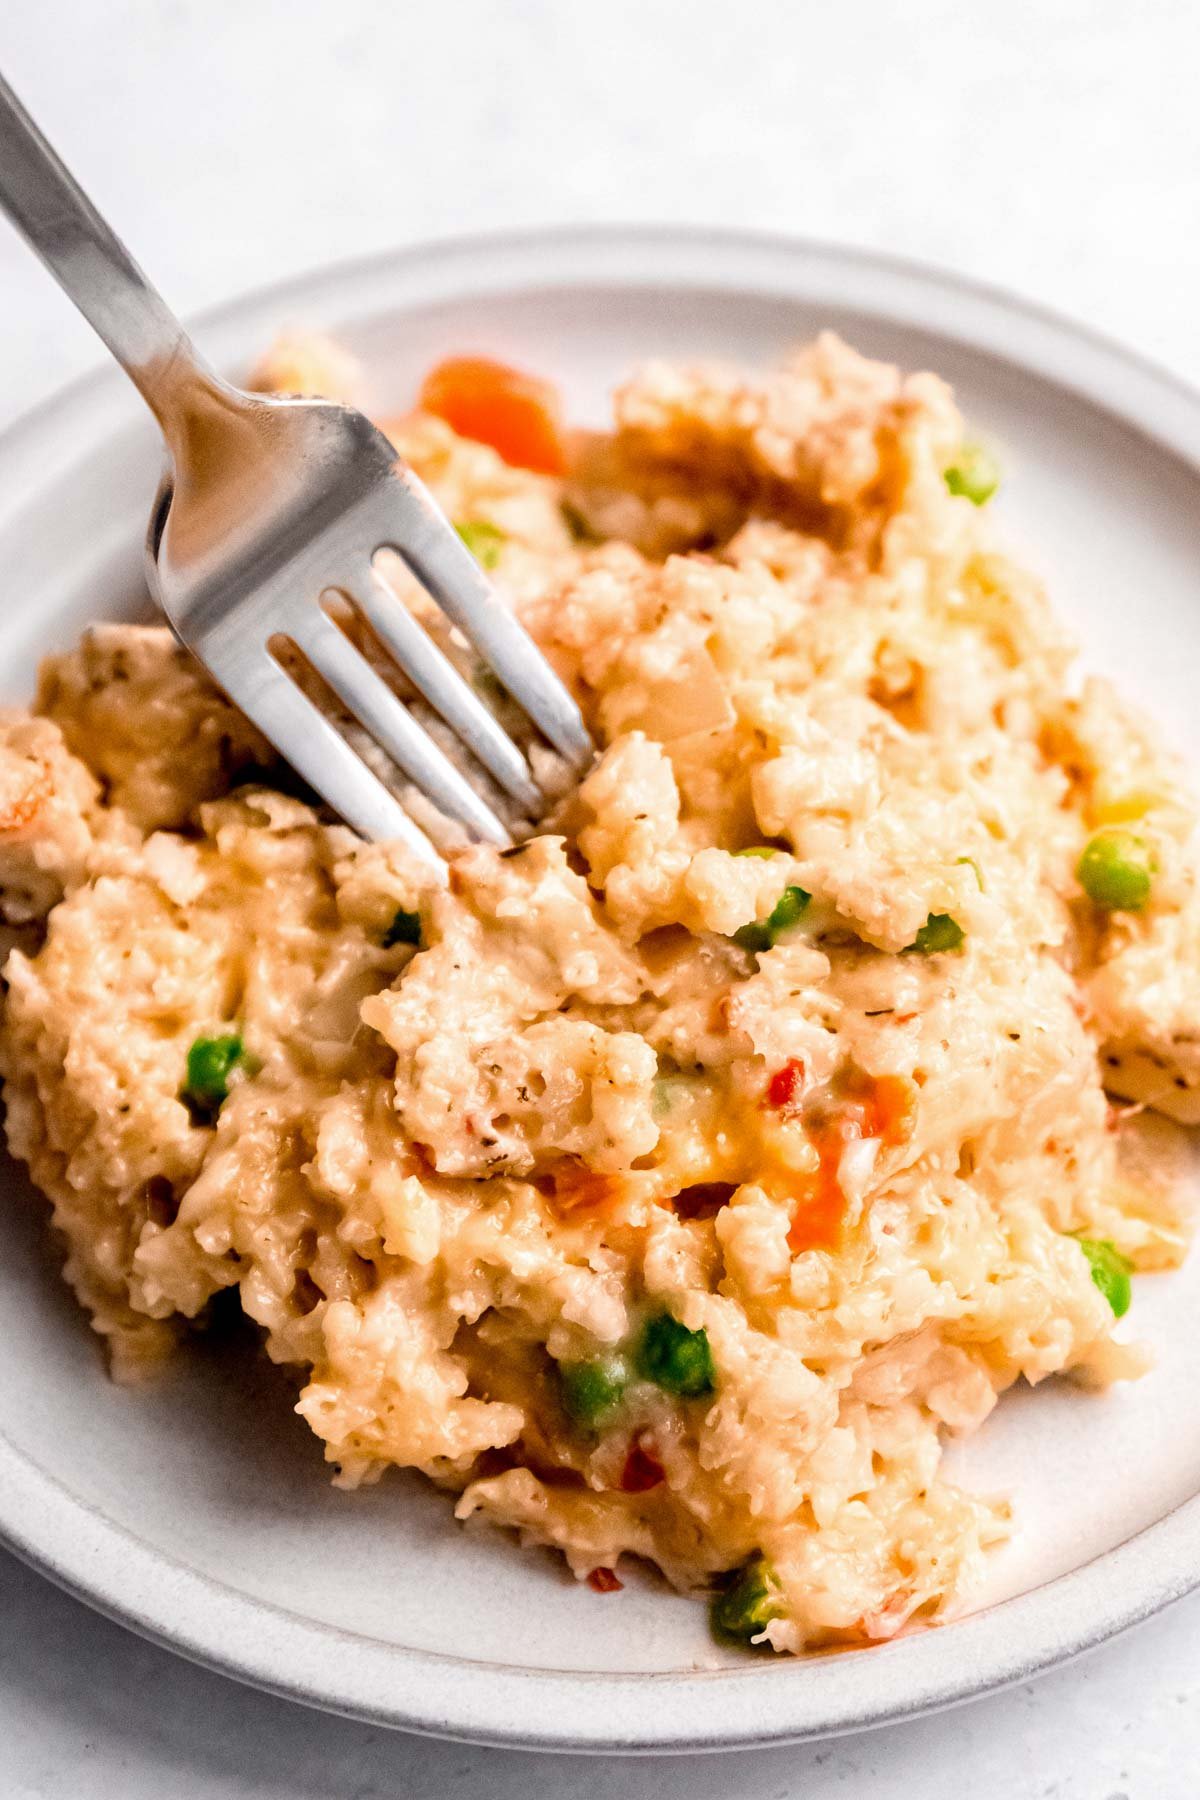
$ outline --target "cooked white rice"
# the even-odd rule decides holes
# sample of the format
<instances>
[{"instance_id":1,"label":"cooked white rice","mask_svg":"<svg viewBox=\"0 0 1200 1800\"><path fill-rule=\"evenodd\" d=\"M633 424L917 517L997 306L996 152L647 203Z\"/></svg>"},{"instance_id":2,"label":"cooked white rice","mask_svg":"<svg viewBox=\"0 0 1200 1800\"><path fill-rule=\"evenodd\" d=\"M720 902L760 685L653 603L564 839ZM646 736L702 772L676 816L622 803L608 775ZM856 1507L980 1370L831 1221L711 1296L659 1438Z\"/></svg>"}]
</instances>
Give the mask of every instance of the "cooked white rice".
<instances>
[{"instance_id":1,"label":"cooked white rice","mask_svg":"<svg viewBox=\"0 0 1200 1800\"><path fill-rule=\"evenodd\" d=\"M204 1325L214 1296L234 1287L274 1359L296 1367L300 1408L345 1487L411 1464L460 1494L458 1507L560 1549L579 1577L642 1556L689 1591L752 1562L768 1600L746 1631L780 1650L884 1638L961 1600L1007 1527L1008 1505L959 1491L938 1474L943 1437L977 1428L1009 1384L1073 1370L1095 1382L1139 1372L1079 1240L1109 1242L1140 1270L1178 1262L1190 1228L1171 1170L1172 1125L1200 1122L1200 906L1177 767L1101 682L1070 686L1070 651L1038 587L994 546L988 513L946 489L964 435L948 389L931 374L905 378L824 336L767 377L654 363L618 394L616 433L582 446L567 490L418 415L392 430L453 515L503 532L498 578L579 698L603 753L542 834L513 854L463 847L444 893L398 847L370 847L284 791L270 750L163 630L101 625L45 667L33 711L6 716L0 751L0 882L11 943L2 1051L10 1144L51 1202L70 1281L123 1376L138 1375ZM1105 913L1082 893L1075 867L1094 833L1132 830L1157 864L1147 905ZM691 1397L648 1377L643 1333L665 1315L706 1339L712 1374ZM194 1041L236 1031L250 1054L213 1117L180 1098ZM322 345L291 341L267 373L282 388L331 385ZM589 1425L564 1385L578 1365L606 1367L622 1393ZM813 898L772 946L743 947L789 887ZM914 951L931 920L954 921L960 946ZM420 945L387 941L397 912L420 915Z\"/></svg>"}]
</instances>

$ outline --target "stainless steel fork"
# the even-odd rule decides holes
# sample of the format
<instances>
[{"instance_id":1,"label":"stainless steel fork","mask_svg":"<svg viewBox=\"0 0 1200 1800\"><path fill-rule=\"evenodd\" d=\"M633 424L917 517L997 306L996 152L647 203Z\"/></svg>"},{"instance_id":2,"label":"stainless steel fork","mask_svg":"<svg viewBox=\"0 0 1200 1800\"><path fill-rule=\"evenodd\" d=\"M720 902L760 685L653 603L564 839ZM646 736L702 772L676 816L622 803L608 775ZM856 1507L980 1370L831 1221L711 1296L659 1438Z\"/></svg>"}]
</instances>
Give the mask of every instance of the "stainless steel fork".
<instances>
[{"instance_id":1,"label":"stainless steel fork","mask_svg":"<svg viewBox=\"0 0 1200 1800\"><path fill-rule=\"evenodd\" d=\"M168 459L146 542L149 583L177 635L293 767L358 833L375 840L399 838L435 862L438 856L426 835L272 651L280 640L294 644L372 739L439 809L492 843L509 843L507 826L426 732L321 603L328 594L344 595L409 680L526 816L536 819L544 802L525 757L402 602L377 576L373 559L381 549L394 549L555 750L575 767L584 767L593 749L577 706L423 486L383 435L360 412L331 402L252 395L225 382L203 361L183 329L0 77L0 204L137 386L163 430Z\"/></svg>"}]
</instances>

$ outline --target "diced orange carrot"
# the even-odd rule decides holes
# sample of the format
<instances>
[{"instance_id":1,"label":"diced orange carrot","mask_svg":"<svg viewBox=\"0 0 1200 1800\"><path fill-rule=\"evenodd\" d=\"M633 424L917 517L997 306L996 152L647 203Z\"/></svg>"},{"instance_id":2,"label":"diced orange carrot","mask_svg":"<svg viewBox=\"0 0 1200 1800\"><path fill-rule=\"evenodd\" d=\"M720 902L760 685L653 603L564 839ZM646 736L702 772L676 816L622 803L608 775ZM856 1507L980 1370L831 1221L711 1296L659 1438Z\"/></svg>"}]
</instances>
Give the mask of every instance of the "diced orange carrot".
<instances>
[{"instance_id":1,"label":"diced orange carrot","mask_svg":"<svg viewBox=\"0 0 1200 1800\"><path fill-rule=\"evenodd\" d=\"M858 1135L856 1130L848 1134L840 1129L834 1128L812 1135L820 1159L818 1171L804 1182L793 1217L788 1239L789 1247L796 1253L815 1248L834 1249L838 1243L847 1202L838 1179L838 1170L847 1135Z\"/></svg>"},{"instance_id":2,"label":"diced orange carrot","mask_svg":"<svg viewBox=\"0 0 1200 1800\"><path fill-rule=\"evenodd\" d=\"M882 1076L875 1078L864 1104L864 1136L878 1136L885 1145L894 1146L904 1142L912 1135L917 1090L912 1082L901 1076Z\"/></svg>"},{"instance_id":3,"label":"diced orange carrot","mask_svg":"<svg viewBox=\"0 0 1200 1800\"><path fill-rule=\"evenodd\" d=\"M807 1134L819 1156L818 1172L806 1179L799 1196L788 1240L793 1252L814 1248L834 1248L838 1241L847 1204L838 1179L841 1158L848 1141L874 1137L889 1147L899 1145L912 1136L917 1092L915 1084L901 1076L857 1076L846 1085L844 1107L833 1117L807 1128Z\"/></svg>"},{"instance_id":4,"label":"diced orange carrot","mask_svg":"<svg viewBox=\"0 0 1200 1800\"><path fill-rule=\"evenodd\" d=\"M618 1200L625 1192L625 1179L620 1175L597 1173L575 1160L565 1160L553 1170L553 1196L560 1209L571 1211L601 1209Z\"/></svg>"},{"instance_id":5,"label":"diced orange carrot","mask_svg":"<svg viewBox=\"0 0 1200 1800\"><path fill-rule=\"evenodd\" d=\"M490 445L508 464L555 476L565 472L566 464L559 397L552 383L488 358L464 356L443 360L426 377L418 397L421 408L444 419L460 435Z\"/></svg>"},{"instance_id":6,"label":"diced orange carrot","mask_svg":"<svg viewBox=\"0 0 1200 1800\"><path fill-rule=\"evenodd\" d=\"M906 1141L912 1135L917 1094L916 1084L901 1076L889 1075L874 1077L858 1071L852 1071L839 1077L838 1085L846 1118L855 1122L858 1135L867 1138L879 1138L886 1145L895 1146Z\"/></svg>"}]
</instances>

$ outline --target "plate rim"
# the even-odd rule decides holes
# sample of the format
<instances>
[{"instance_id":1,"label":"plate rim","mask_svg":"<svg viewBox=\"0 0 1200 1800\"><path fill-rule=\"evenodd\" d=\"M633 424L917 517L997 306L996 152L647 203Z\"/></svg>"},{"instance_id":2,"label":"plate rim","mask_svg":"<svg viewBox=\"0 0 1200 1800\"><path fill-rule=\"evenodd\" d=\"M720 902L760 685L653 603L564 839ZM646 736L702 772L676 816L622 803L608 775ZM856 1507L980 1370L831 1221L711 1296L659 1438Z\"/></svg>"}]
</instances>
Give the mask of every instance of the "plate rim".
<instances>
[{"instance_id":1,"label":"plate rim","mask_svg":"<svg viewBox=\"0 0 1200 1800\"><path fill-rule=\"evenodd\" d=\"M519 1668L393 1645L299 1616L222 1584L146 1543L32 1462L0 1430L0 1542L58 1586L127 1627L192 1661L289 1699L374 1723L435 1736L531 1749L613 1754L737 1749L836 1735L918 1716L1030 1678L1108 1640L1200 1586L1200 1493L1082 1566L961 1620L858 1654L756 1664L749 1668L621 1674ZM220 363L257 318L282 317L295 305L390 292L394 311L415 304L404 288L441 280L446 298L580 283L587 273L615 288L675 282L819 302L810 289L819 272L841 295L836 303L931 329L1079 396L1200 471L1200 390L1117 340L1000 287L888 253L785 234L710 227L617 224L533 229L437 239L305 271L209 308L191 326ZM54 471L88 455L142 406L117 368L101 364L23 413L0 436L0 524L18 517ZM466 270L474 281L466 290L449 279Z\"/></svg>"}]
</instances>

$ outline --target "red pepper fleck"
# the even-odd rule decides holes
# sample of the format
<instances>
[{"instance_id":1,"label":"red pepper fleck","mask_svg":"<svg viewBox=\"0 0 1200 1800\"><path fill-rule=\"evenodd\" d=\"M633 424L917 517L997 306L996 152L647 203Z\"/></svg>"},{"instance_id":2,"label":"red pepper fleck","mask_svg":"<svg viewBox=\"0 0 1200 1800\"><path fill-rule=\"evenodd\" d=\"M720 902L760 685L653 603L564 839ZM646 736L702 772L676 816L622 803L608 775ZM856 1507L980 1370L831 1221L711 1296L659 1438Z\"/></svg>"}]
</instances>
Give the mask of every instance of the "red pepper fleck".
<instances>
[{"instance_id":1,"label":"red pepper fleck","mask_svg":"<svg viewBox=\"0 0 1200 1800\"><path fill-rule=\"evenodd\" d=\"M735 1184L720 1182L707 1182L691 1185L681 1190L671 1198L670 1204L677 1216L688 1220L712 1218L730 1199L736 1191Z\"/></svg>"},{"instance_id":2,"label":"red pepper fleck","mask_svg":"<svg viewBox=\"0 0 1200 1800\"><path fill-rule=\"evenodd\" d=\"M793 1057L772 1075L767 1088L767 1102L775 1110L794 1111L798 1106L806 1072L803 1061Z\"/></svg>"},{"instance_id":3,"label":"red pepper fleck","mask_svg":"<svg viewBox=\"0 0 1200 1800\"><path fill-rule=\"evenodd\" d=\"M639 1493L653 1490L665 1480L665 1473L662 1466L654 1456L644 1448L640 1440L636 1439L631 1444L621 1478L621 1490L627 1493Z\"/></svg>"},{"instance_id":4,"label":"red pepper fleck","mask_svg":"<svg viewBox=\"0 0 1200 1800\"><path fill-rule=\"evenodd\" d=\"M588 1584L596 1593L605 1594L622 1590L623 1584L612 1569L602 1566L592 1570L587 1577Z\"/></svg>"}]
</instances>

